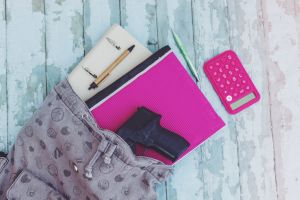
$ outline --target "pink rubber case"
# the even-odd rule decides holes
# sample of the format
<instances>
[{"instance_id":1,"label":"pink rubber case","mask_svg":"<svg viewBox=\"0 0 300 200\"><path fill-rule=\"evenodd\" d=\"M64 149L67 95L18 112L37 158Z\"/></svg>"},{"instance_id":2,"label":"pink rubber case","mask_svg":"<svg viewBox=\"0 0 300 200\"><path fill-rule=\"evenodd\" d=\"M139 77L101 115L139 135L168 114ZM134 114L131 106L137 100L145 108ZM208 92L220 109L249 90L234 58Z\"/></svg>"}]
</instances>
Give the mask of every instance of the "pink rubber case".
<instances>
[{"instance_id":1,"label":"pink rubber case","mask_svg":"<svg viewBox=\"0 0 300 200\"><path fill-rule=\"evenodd\" d=\"M204 65L204 71L214 88L221 100L227 111L231 114L235 114L243 110L256 102L260 99L260 95L257 90L235 52L229 50L220 54L208 61Z\"/></svg>"}]
</instances>

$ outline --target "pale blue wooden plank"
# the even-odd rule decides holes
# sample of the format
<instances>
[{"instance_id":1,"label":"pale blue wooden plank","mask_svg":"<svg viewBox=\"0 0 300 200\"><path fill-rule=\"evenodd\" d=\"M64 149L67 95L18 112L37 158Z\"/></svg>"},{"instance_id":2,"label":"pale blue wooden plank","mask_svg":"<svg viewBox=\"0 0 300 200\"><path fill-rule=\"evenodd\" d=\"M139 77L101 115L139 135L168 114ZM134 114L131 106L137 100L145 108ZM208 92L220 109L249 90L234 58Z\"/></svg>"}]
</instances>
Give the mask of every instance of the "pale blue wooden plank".
<instances>
[{"instance_id":1,"label":"pale blue wooden plank","mask_svg":"<svg viewBox=\"0 0 300 200\"><path fill-rule=\"evenodd\" d=\"M233 118L236 125L238 133L237 141L239 148L240 177L241 187L241 197L246 200L249 199L277 199L276 182L274 167L274 159L272 131L272 126L269 122L270 120L269 94L267 81L268 77L267 69L263 59L266 55L264 43L261 42L264 35L264 26L260 23L261 5L261 1L252 1L241 0L237 1L228 1L228 11L231 43L232 47L239 55L245 67L261 94L261 101Z\"/></svg>"},{"instance_id":2,"label":"pale blue wooden plank","mask_svg":"<svg viewBox=\"0 0 300 200\"><path fill-rule=\"evenodd\" d=\"M44 21L43 0L38 0L30 1L28 0L20 1L7 0L7 67L8 71L7 78L8 89L7 93L8 103L8 145L10 146L14 143L15 137L21 128L29 118L31 118L33 113L41 104L45 95L45 62L44 25Z\"/></svg>"},{"instance_id":3,"label":"pale blue wooden plank","mask_svg":"<svg viewBox=\"0 0 300 200\"><path fill-rule=\"evenodd\" d=\"M112 24L120 24L120 9L119 0L87 0L85 1L84 2L84 43L85 53L87 53L96 43L109 28Z\"/></svg>"},{"instance_id":4,"label":"pale blue wooden plank","mask_svg":"<svg viewBox=\"0 0 300 200\"><path fill-rule=\"evenodd\" d=\"M191 0L179 0L173 1L167 0L158 1L157 7L158 41L159 48L165 45L170 45L172 49L183 64L187 67L185 62L178 49L173 39L171 31L173 29L177 34L185 45L187 51L192 61L194 61L193 31L192 11L191 4Z\"/></svg>"},{"instance_id":5,"label":"pale blue wooden plank","mask_svg":"<svg viewBox=\"0 0 300 200\"><path fill-rule=\"evenodd\" d=\"M269 102L271 121L274 145L276 178L278 199L298 199L300 195L300 169L300 163L298 159L300 152L299 146L300 142L299 132L300 128L300 108L299 104L300 96L300 70L299 66L300 60L300 45L299 41L300 31L299 25L300 20L299 13L300 3L298 0L292 1L283 1L261 0L261 14L260 14L264 37L261 37L260 43L265 47L262 56L268 79L260 80L268 82L268 89L262 92L269 92Z\"/></svg>"},{"instance_id":6,"label":"pale blue wooden plank","mask_svg":"<svg viewBox=\"0 0 300 200\"><path fill-rule=\"evenodd\" d=\"M208 1L192 1L193 13L194 40L196 56L196 65L199 66L199 73L202 78L201 85L201 89L212 105L225 122L226 126L220 131L205 142L201 147L202 160L199 164L199 169L202 175L204 188L203 199L215 199L219 200L226 199L240 199L239 161L238 157L237 132L233 118L225 110L209 81L207 79L203 71L203 65L205 60L209 59L225 50L230 49L230 37L228 23L228 14L226 1Z\"/></svg>"},{"instance_id":7,"label":"pale blue wooden plank","mask_svg":"<svg viewBox=\"0 0 300 200\"><path fill-rule=\"evenodd\" d=\"M273 52L265 56L265 51L260 45L265 44L261 29L259 9L265 9L260 7L260 1L227 1L228 5L223 1L186 0L182 1L158 1L157 9L154 1L141 1L137 2L121 0L121 12L115 9L120 6L118 1L98 0L83 1L84 7L79 6L80 1L71 1L76 5L71 5L70 1L46 2L52 6L46 6L47 20L47 27L44 26L43 1L39 0L16 2L8 0L8 35L6 47L5 12L4 0L0 0L0 143L0 151L5 145L7 129L6 125L8 120L10 145L14 140L14 136L36 108L40 105L45 94L44 47L47 46L48 90L59 80L64 77L83 56L84 50L88 51L111 23L121 21L125 28L153 51L169 42L179 57L183 61L174 44L169 31L169 27L174 28L188 48L188 52L195 61L196 66L200 66L199 72L202 78L201 89L205 94L218 112L228 124L226 128L203 144L200 148L178 163L174 175L168 185L168 199L276 199L276 190L271 132L270 120L275 121L276 133L284 132L290 123L297 128L295 119L280 119L279 115L288 116L286 109L280 102L291 103L285 98L281 96L277 102L276 85L272 88L273 110L278 104L282 110L274 113L270 119L268 94L266 79L267 69L262 65L272 61L266 60L262 61L262 56L278 57ZM229 116L224 110L208 81L205 77L202 69L203 61L230 47L236 49L263 95L262 103L234 117ZM289 189L289 193L285 194L285 187L294 181L282 179L285 173L292 175L284 170L292 169L286 165L284 169L279 162L279 167L281 175L280 184L281 192L279 197L296 195L295 189ZM276 28L267 36L273 36L276 32L280 32L280 22L273 19L272 23ZM276 136L279 145L296 144L296 141L285 143L286 137ZM295 79L284 80L288 83L281 82L280 87L286 86L284 95ZM166 199L165 187L158 187L160 199ZM278 9L276 3L266 2L273 7L268 8L268 12ZM285 76L290 76L292 72L281 66ZM287 36L296 41L296 34L292 31L292 36L286 33L282 36ZM6 48L7 48L7 61L8 77L5 66ZM282 19L289 21L290 18L281 13ZM46 44L43 33L43 29L47 29ZM286 60L278 59L282 66ZM295 127L288 133L295 134ZM6 80L9 88L6 96ZM292 115L297 118L296 108ZM272 65L277 70L276 63ZM285 156L290 151L285 150ZM155 23L160 24L157 29ZM7 107L6 97L8 101L8 112ZM270 14L270 19L275 17ZM290 46L280 45L286 48ZM194 16L192 21L190 15ZM191 29L195 30L193 35ZM270 82L275 84L274 80ZM272 48L276 47L275 43Z\"/></svg>"},{"instance_id":8,"label":"pale blue wooden plank","mask_svg":"<svg viewBox=\"0 0 300 200\"><path fill-rule=\"evenodd\" d=\"M84 54L83 39L83 2L80 0L72 0L58 1L46 0L46 50L47 60L46 58L47 67L46 65L47 75L47 88L48 92L61 80L65 78L68 73L77 65L82 58Z\"/></svg>"},{"instance_id":9,"label":"pale blue wooden plank","mask_svg":"<svg viewBox=\"0 0 300 200\"><path fill-rule=\"evenodd\" d=\"M5 0L1 0L0 3L0 151L7 151L7 96L6 91L7 93L6 77L7 79L6 72L7 72L6 63L6 15Z\"/></svg>"},{"instance_id":10,"label":"pale blue wooden plank","mask_svg":"<svg viewBox=\"0 0 300 200\"><path fill-rule=\"evenodd\" d=\"M154 0L134 1L126 0L120 0L121 11L121 25L128 31L140 42L150 50L153 51L157 50L158 46L157 35L156 10L156 1Z\"/></svg>"}]
</instances>

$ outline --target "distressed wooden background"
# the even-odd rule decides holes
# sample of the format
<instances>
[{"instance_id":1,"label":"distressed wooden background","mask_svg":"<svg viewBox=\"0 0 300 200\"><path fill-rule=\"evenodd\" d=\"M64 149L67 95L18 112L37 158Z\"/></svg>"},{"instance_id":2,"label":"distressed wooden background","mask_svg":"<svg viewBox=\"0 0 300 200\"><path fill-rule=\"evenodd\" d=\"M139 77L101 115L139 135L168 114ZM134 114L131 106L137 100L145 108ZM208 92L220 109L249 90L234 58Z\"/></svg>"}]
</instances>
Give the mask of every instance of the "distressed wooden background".
<instances>
[{"instance_id":1,"label":"distressed wooden background","mask_svg":"<svg viewBox=\"0 0 300 200\"><path fill-rule=\"evenodd\" d=\"M157 188L160 200L223 200L295 200L300 198L300 35L300 0L294 0L20 0L0 0L0 150L7 151L13 143L16 135L26 121L41 103L47 94L59 80L65 77L91 48L104 32L113 23L120 24L151 50L154 51L166 44L170 44L180 57L168 29L173 28L182 39L201 76L201 89L228 125L175 166L175 174L166 184ZM226 49L232 49L237 52L262 95L261 102L234 117L226 113L202 70L203 62Z\"/></svg>"}]
</instances>

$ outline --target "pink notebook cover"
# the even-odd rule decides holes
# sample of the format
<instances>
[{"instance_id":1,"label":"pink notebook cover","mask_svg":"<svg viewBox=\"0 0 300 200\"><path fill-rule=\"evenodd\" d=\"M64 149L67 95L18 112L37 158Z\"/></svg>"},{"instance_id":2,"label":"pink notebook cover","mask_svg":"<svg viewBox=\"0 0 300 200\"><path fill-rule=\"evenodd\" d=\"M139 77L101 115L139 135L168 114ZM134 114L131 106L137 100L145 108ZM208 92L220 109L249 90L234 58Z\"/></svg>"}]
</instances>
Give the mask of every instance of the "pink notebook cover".
<instances>
[{"instance_id":1,"label":"pink notebook cover","mask_svg":"<svg viewBox=\"0 0 300 200\"><path fill-rule=\"evenodd\" d=\"M142 73L138 75L132 80L116 92L112 94L102 102L92 108L92 113L100 127L115 131L137 111L137 108L143 106L153 111L162 115L161 122L161 126L182 136L190 143L190 146L181 157L181 158L199 145L209 137L225 125L221 118L217 115L210 104L177 58L174 53L170 51L160 61L155 63ZM148 148L142 155L151 157L161 161L167 164L175 164L157 152Z\"/></svg>"}]
</instances>

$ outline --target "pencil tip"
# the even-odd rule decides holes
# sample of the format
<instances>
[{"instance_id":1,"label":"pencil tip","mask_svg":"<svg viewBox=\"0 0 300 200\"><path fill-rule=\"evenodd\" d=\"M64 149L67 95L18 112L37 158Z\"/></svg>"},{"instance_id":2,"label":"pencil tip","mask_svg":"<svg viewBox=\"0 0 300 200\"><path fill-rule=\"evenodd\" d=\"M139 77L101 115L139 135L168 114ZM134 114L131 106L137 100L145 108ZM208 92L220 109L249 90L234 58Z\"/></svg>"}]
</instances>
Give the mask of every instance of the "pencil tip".
<instances>
[{"instance_id":1,"label":"pencil tip","mask_svg":"<svg viewBox=\"0 0 300 200\"><path fill-rule=\"evenodd\" d=\"M133 45L127 49L130 53L133 49L134 49L135 45Z\"/></svg>"},{"instance_id":2,"label":"pencil tip","mask_svg":"<svg viewBox=\"0 0 300 200\"><path fill-rule=\"evenodd\" d=\"M94 82L92 83L91 83L88 89L89 90L97 88L99 86Z\"/></svg>"}]
</instances>

